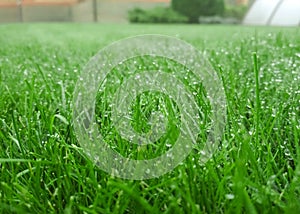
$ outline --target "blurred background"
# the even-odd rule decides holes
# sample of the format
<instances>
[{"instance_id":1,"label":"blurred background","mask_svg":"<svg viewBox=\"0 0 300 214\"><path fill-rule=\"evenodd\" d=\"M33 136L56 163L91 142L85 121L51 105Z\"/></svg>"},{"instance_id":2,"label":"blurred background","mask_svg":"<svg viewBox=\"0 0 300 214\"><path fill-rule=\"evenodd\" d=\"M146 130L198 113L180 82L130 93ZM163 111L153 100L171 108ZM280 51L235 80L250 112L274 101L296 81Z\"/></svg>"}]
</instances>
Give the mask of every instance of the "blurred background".
<instances>
[{"instance_id":1,"label":"blurred background","mask_svg":"<svg viewBox=\"0 0 300 214\"><path fill-rule=\"evenodd\" d=\"M190 23L217 24L238 24L242 23L256 25L279 25L300 26L300 0L193 0L0 0L0 23L17 22L89 22L112 23Z\"/></svg>"}]
</instances>

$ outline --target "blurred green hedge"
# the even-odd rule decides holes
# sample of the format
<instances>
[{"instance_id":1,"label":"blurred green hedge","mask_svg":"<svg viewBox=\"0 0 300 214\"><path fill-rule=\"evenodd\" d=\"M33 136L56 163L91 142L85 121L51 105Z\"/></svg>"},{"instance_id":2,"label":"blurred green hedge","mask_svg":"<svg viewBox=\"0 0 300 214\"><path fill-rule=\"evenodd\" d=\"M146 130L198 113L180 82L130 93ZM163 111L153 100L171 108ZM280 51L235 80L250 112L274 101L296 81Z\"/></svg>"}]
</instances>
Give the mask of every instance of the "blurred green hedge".
<instances>
[{"instance_id":1,"label":"blurred green hedge","mask_svg":"<svg viewBox=\"0 0 300 214\"><path fill-rule=\"evenodd\" d=\"M173 9L183 15L189 18L189 22L192 23L198 23L199 17L204 16L222 16L224 12L225 8L225 5L224 0L172 0L171 4Z\"/></svg>"},{"instance_id":2,"label":"blurred green hedge","mask_svg":"<svg viewBox=\"0 0 300 214\"><path fill-rule=\"evenodd\" d=\"M164 7L154 7L156 8L146 10L139 8L135 8L133 9L128 11L128 18L131 23L186 23L188 22L188 18L186 16L182 15L175 11L170 8Z\"/></svg>"},{"instance_id":3,"label":"blurred green hedge","mask_svg":"<svg viewBox=\"0 0 300 214\"><path fill-rule=\"evenodd\" d=\"M248 11L248 7L244 5L238 6L229 6L231 5L227 6L226 7L224 12L224 16L227 17L235 18L239 20L242 20L247 12Z\"/></svg>"},{"instance_id":4,"label":"blurred green hedge","mask_svg":"<svg viewBox=\"0 0 300 214\"><path fill-rule=\"evenodd\" d=\"M128 11L128 18L131 23L190 23L213 24L239 24L243 18L247 11L247 6L238 6L228 5L224 8L223 0L216 0L212 0L216 3L207 4L207 8L211 4L215 6L208 9L196 7L196 5L194 9L190 9L189 17L188 15L183 15L182 12L174 11L176 10L169 7L156 7L151 9L147 9L135 8ZM180 4L175 7L184 6L185 1L180 0ZM176 4L177 0L172 0L172 6L174 9L174 1ZM183 8L182 11L185 10L188 14L188 8ZM186 0L189 1L193 1L198 2L200 0ZM203 2L208 2L205 0L203 0Z\"/></svg>"}]
</instances>

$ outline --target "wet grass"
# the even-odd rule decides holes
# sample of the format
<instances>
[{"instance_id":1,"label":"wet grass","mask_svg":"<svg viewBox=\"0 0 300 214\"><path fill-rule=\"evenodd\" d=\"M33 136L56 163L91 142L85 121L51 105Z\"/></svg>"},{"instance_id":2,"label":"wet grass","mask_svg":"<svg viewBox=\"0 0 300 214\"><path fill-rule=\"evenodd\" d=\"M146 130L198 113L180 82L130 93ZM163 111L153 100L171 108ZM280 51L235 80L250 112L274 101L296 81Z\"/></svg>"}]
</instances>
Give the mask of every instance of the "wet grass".
<instances>
[{"instance_id":1,"label":"wet grass","mask_svg":"<svg viewBox=\"0 0 300 214\"><path fill-rule=\"evenodd\" d=\"M122 25L124 26L64 24L34 24L30 25L0 25L0 200L0 213L198 213L283 213L300 213L300 208L300 71L300 31L295 28L262 28L219 26L183 26ZM92 162L84 157L72 127L71 101L75 84L83 67L99 49L118 39L144 33L160 33L178 37L191 43L206 55L224 83L227 101L227 124L221 146L212 159L204 165L199 164L199 152L193 151L185 161L171 172L159 178L141 181L131 181L115 178L98 169ZM141 115L140 109L147 114L151 111L138 102L133 108L135 116ZM149 106L159 107L157 99L171 103L153 94ZM163 153L167 148L162 146L156 151ZM141 132L149 127L138 124Z\"/></svg>"}]
</instances>

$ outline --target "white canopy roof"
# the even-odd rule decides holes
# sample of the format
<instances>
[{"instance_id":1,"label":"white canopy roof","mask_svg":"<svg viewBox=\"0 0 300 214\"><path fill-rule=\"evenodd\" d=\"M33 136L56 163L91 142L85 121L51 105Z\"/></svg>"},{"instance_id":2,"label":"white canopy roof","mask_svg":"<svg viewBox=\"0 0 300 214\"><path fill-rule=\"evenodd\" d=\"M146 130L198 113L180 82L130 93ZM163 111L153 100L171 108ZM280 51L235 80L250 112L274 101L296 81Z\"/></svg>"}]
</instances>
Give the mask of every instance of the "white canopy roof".
<instances>
[{"instance_id":1,"label":"white canopy roof","mask_svg":"<svg viewBox=\"0 0 300 214\"><path fill-rule=\"evenodd\" d=\"M249 25L263 25L286 26L300 26L300 0L256 0L253 4L248 12L245 17L243 23Z\"/></svg>"}]
</instances>

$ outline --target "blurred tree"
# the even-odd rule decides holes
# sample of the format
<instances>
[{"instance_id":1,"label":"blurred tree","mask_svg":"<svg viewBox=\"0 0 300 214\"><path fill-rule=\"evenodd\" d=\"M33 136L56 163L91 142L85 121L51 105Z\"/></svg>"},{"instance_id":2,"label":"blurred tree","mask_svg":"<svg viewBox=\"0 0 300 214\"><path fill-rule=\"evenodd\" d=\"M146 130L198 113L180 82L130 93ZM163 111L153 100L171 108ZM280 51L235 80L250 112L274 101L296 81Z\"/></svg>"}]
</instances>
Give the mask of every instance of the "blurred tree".
<instances>
[{"instance_id":1,"label":"blurred tree","mask_svg":"<svg viewBox=\"0 0 300 214\"><path fill-rule=\"evenodd\" d=\"M190 23L197 23L200 16L206 16L223 15L225 6L224 5L224 0L172 0L172 8L176 11L188 17Z\"/></svg>"}]
</instances>

